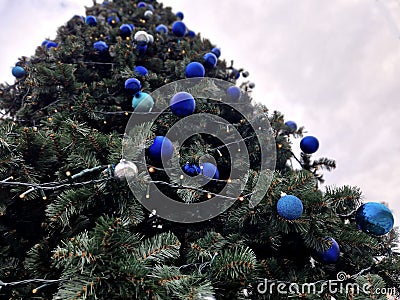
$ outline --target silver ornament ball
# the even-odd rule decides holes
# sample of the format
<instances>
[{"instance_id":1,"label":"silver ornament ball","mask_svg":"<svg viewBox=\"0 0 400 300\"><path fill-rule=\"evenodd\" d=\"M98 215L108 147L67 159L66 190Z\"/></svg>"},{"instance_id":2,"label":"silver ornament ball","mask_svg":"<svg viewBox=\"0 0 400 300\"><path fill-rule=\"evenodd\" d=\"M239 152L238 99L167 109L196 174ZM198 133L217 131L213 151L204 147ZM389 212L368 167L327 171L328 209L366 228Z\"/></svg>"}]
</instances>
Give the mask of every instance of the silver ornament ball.
<instances>
[{"instance_id":1,"label":"silver ornament ball","mask_svg":"<svg viewBox=\"0 0 400 300\"><path fill-rule=\"evenodd\" d=\"M115 167L114 172L114 176L119 179L122 180L126 178L127 179L131 179L137 176L138 174L138 169L135 163L122 159Z\"/></svg>"},{"instance_id":2,"label":"silver ornament ball","mask_svg":"<svg viewBox=\"0 0 400 300\"><path fill-rule=\"evenodd\" d=\"M148 10L144 12L144 17L147 18L151 18L153 16L153 12L150 10Z\"/></svg>"},{"instance_id":3,"label":"silver ornament ball","mask_svg":"<svg viewBox=\"0 0 400 300\"><path fill-rule=\"evenodd\" d=\"M148 42L149 44L149 34L144 31L138 31L134 36L134 40L139 43L142 42L147 44Z\"/></svg>"}]
</instances>

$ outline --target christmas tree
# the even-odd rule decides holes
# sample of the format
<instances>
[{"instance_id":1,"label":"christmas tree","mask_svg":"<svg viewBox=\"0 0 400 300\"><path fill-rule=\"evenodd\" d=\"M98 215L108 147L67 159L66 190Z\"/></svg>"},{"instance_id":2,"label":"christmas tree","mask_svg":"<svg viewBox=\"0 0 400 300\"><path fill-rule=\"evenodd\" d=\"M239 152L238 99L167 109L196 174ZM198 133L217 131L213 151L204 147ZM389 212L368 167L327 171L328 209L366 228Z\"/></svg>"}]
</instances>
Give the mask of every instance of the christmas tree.
<instances>
[{"instance_id":1,"label":"christmas tree","mask_svg":"<svg viewBox=\"0 0 400 300\"><path fill-rule=\"evenodd\" d=\"M3 110L0 135L0 231L0 296L5 299L323 299L385 299L400 291L400 255L393 250L398 237L390 210L381 203L362 203L361 190L351 186L322 188L322 171L335 169L335 161L325 158L313 158L319 147L318 138L304 135L304 128L253 100L250 94L255 85L247 80L249 73L220 58L221 49L187 28L182 13L177 13L155 1L115 0L95 4L86 10L87 16L75 16L58 29L56 40L45 40L32 57L21 57L12 71L16 79L13 85L0 85L0 106ZM298 159L292 151L291 141L301 137L301 155Z\"/></svg>"}]
</instances>

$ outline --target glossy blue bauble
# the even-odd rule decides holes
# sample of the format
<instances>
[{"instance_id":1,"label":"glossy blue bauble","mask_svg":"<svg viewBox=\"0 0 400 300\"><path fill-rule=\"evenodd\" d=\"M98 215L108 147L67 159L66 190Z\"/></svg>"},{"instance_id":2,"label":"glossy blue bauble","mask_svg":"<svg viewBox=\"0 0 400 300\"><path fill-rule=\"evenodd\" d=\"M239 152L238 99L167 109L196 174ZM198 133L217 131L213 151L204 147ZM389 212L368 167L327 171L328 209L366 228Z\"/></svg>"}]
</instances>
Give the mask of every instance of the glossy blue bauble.
<instances>
[{"instance_id":1,"label":"glossy blue bauble","mask_svg":"<svg viewBox=\"0 0 400 300\"><path fill-rule=\"evenodd\" d=\"M141 89L142 88L141 83L138 79L134 78L130 78L125 81L125 89L134 94L138 93Z\"/></svg>"},{"instance_id":2,"label":"glossy blue bauble","mask_svg":"<svg viewBox=\"0 0 400 300\"><path fill-rule=\"evenodd\" d=\"M139 54L143 55L144 54L145 54L148 48L149 47L145 44L138 44L136 47L137 50Z\"/></svg>"},{"instance_id":3,"label":"glossy blue bauble","mask_svg":"<svg viewBox=\"0 0 400 300\"><path fill-rule=\"evenodd\" d=\"M120 26L119 31L121 36L126 37L130 36L132 32L132 28L131 26L127 24L124 24Z\"/></svg>"},{"instance_id":4,"label":"glossy blue bauble","mask_svg":"<svg viewBox=\"0 0 400 300\"><path fill-rule=\"evenodd\" d=\"M183 170L185 173L186 174L192 177L196 176L201 173L201 171L200 167L194 164L190 164L188 163L184 165Z\"/></svg>"},{"instance_id":5,"label":"glossy blue bauble","mask_svg":"<svg viewBox=\"0 0 400 300\"><path fill-rule=\"evenodd\" d=\"M58 44L54 42L50 41L47 43L46 44L46 48L48 49L53 48L57 48L58 46Z\"/></svg>"},{"instance_id":6,"label":"glossy blue bauble","mask_svg":"<svg viewBox=\"0 0 400 300\"><path fill-rule=\"evenodd\" d=\"M97 25L97 21L96 17L90 15L86 17L85 22L87 24L90 26L95 26Z\"/></svg>"},{"instance_id":7,"label":"glossy blue bauble","mask_svg":"<svg viewBox=\"0 0 400 300\"><path fill-rule=\"evenodd\" d=\"M336 263L340 257L340 248L337 242L332 238L326 238L328 241L329 239L332 244L330 248L323 252L317 252L316 255L317 260L321 262L321 263L328 264Z\"/></svg>"},{"instance_id":8,"label":"glossy blue bauble","mask_svg":"<svg viewBox=\"0 0 400 300\"><path fill-rule=\"evenodd\" d=\"M139 2L137 6L139 8L141 8L146 7L146 3L144 2Z\"/></svg>"},{"instance_id":9,"label":"glossy blue bauble","mask_svg":"<svg viewBox=\"0 0 400 300\"><path fill-rule=\"evenodd\" d=\"M228 97L228 100L231 101L237 101L239 100L241 95L241 91L239 87L235 86L232 86L228 88L226 92Z\"/></svg>"},{"instance_id":10,"label":"glossy blue bauble","mask_svg":"<svg viewBox=\"0 0 400 300\"><path fill-rule=\"evenodd\" d=\"M219 172L217 168L214 164L207 162L200 164L200 174L201 174L206 177L212 179L219 179Z\"/></svg>"},{"instance_id":11,"label":"glossy blue bauble","mask_svg":"<svg viewBox=\"0 0 400 300\"><path fill-rule=\"evenodd\" d=\"M141 76L146 76L148 73L148 71L145 67L141 66L135 66L134 68L134 72Z\"/></svg>"},{"instance_id":12,"label":"glossy blue bauble","mask_svg":"<svg viewBox=\"0 0 400 300\"><path fill-rule=\"evenodd\" d=\"M111 16L107 18L107 23L112 26L113 26L119 23L120 21L119 17L117 16Z\"/></svg>"},{"instance_id":13,"label":"glossy blue bauble","mask_svg":"<svg viewBox=\"0 0 400 300\"><path fill-rule=\"evenodd\" d=\"M43 47L44 47L51 41L47 40L44 40L41 45Z\"/></svg>"},{"instance_id":14,"label":"glossy blue bauble","mask_svg":"<svg viewBox=\"0 0 400 300\"><path fill-rule=\"evenodd\" d=\"M148 94L143 92L139 92L137 93L136 93L132 100L132 107L134 108L134 112L151 112L152 109L154 105L154 101L152 97Z\"/></svg>"},{"instance_id":15,"label":"glossy blue bauble","mask_svg":"<svg viewBox=\"0 0 400 300\"><path fill-rule=\"evenodd\" d=\"M136 28L135 27L134 24L127 24L131 27L132 31Z\"/></svg>"},{"instance_id":16,"label":"glossy blue bauble","mask_svg":"<svg viewBox=\"0 0 400 300\"><path fill-rule=\"evenodd\" d=\"M183 20L184 18L184 14L181 12L177 12L176 15L180 20Z\"/></svg>"},{"instance_id":17,"label":"glossy blue bauble","mask_svg":"<svg viewBox=\"0 0 400 300\"><path fill-rule=\"evenodd\" d=\"M160 163L164 160L168 160L172 158L174 150L174 147L172 143L167 137L161 136L156 136L152 144L149 149L149 155L152 160L158 163Z\"/></svg>"},{"instance_id":18,"label":"glossy blue bauble","mask_svg":"<svg viewBox=\"0 0 400 300\"><path fill-rule=\"evenodd\" d=\"M195 110L196 105L194 97L190 94L186 92L179 92L173 96L170 101L170 108L174 115L178 116L179 117L185 117L191 115Z\"/></svg>"},{"instance_id":19,"label":"glossy blue bauble","mask_svg":"<svg viewBox=\"0 0 400 300\"><path fill-rule=\"evenodd\" d=\"M156 28L156 32L161 33L159 34L164 34L168 33L168 29L167 26L166 26L162 24L158 25Z\"/></svg>"},{"instance_id":20,"label":"glossy blue bauble","mask_svg":"<svg viewBox=\"0 0 400 300\"><path fill-rule=\"evenodd\" d=\"M216 67L218 60L218 59L214 53L208 52L210 53L206 53L203 57L204 65L209 68L213 68Z\"/></svg>"},{"instance_id":21,"label":"glossy blue bauble","mask_svg":"<svg viewBox=\"0 0 400 300\"><path fill-rule=\"evenodd\" d=\"M311 154L316 152L318 150L319 146L319 142L315 137L311 136L307 136L303 138L300 143L300 147L303 152L307 154Z\"/></svg>"},{"instance_id":22,"label":"glossy blue bauble","mask_svg":"<svg viewBox=\"0 0 400 300\"><path fill-rule=\"evenodd\" d=\"M189 30L187 34L190 38L194 38L196 35L196 33L194 31L190 30Z\"/></svg>"},{"instance_id":23,"label":"glossy blue bauble","mask_svg":"<svg viewBox=\"0 0 400 300\"><path fill-rule=\"evenodd\" d=\"M294 132L297 130L297 124L293 121L288 121L284 123L286 124L285 125L290 128L291 131Z\"/></svg>"},{"instance_id":24,"label":"glossy blue bauble","mask_svg":"<svg viewBox=\"0 0 400 300\"><path fill-rule=\"evenodd\" d=\"M277 209L278 215L285 219L290 220L295 220L301 217L301 216L303 212L303 206L302 202L298 197L291 195L287 195L280 198L277 204Z\"/></svg>"},{"instance_id":25,"label":"glossy blue bauble","mask_svg":"<svg viewBox=\"0 0 400 300\"><path fill-rule=\"evenodd\" d=\"M185 24L181 21L177 21L173 23L172 27L172 31L175 35L175 36L179 37L183 37L185 34L187 29Z\"/></svg>"},{"instance_id":26,"label":"glossy blue bauble","mask_svg":"<svg viewBox=\"0 0 400 300\"><path fill-rule=\"evenodd\" d=\"M214 48L210 51L215 54L218 59L221 55L221 51L220 48Z\"/></svg>"},{"instance_id":27,"label":"glossy blue bauble","mask_svg":"<svg viewBox=\"0 0 400 300\"><path fill-rule=\"evenodd\" d=\"M95 50L102 53L108 51L108 45L103 41L98 41L94 43L93 46Z\"/></svg>"},{"instance_id":28,"label":"glossy blue bauble","mask_svg":"<svg viewBox=\"0 0 400 300\"><path fill-rule=\"evenodd\" d=\"M384 235L391 231L393 227L394 223L394 218L392 212L384 205L379 203L373 202L369 202L364 204L357 210L355 218L358 228L365 232L370 234L379 236Z\"/></svg>"},{"instance_id":29,"label":"glossy blue bauble","mask_svg":"<svg viewBox=\"0 0 400 300\"><path fill-rule=\"evenodd\" d=\"M12 68L12 75L17 78L19 79L24 77L26 74L26 73L25 69L19 66L16 66Z\"/></svg>"},{"instance_id":30,"label":"glossy blue bauble","mask_svg":"<svg viewBox=\"0 0 400 300\"><path fill-rule=\"evenodd\" d=\"M203 65L201 63L197 62L192 62L187 65L185 70L186 78L203 77L205 76L205 69Z\"/></svg>"}]
</instances>

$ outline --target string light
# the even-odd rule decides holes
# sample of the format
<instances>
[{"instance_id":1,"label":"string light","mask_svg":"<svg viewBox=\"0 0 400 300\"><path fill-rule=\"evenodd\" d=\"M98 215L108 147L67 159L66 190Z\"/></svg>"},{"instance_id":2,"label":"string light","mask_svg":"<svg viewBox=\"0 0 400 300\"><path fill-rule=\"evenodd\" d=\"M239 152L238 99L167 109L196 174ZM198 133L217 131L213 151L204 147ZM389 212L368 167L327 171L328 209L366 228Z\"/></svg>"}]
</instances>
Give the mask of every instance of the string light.
<instances>
[{"instance_id":1,"label":"string light","mask_svg":"<svg viewBox=\"0 0 400 300\"><path fill-rule=\"evenodd\" d=\"M217 151L220 157L222 157L223 156L220 150L218 148Z\"/></svg>"},{"instance_id":2,"label":"string light","mask_svg":"<svg viewBox=\"0 0 400 300\"><path fill-rule=\"evenodd\" d=\"M71 172L70 171L66 171L66 176L69 177L71 176Z\"/></svg>"},{"instance_id":3,"label":"string light","mask_svg":"<svg viewBox=\"0 0 400 300\"><path fill-rule=\"evenodd\" d=\"M242 196L241 195L238 199L238 201L243 202L244 201L244 197Z\"/></svg>"},{"instance_id":4,"label":"string light","mask_svg":"<svg viewBox=\"0 0 400 300\"><path fill-rule=\"evenodd\" d=\"M3 182L6 182L10 180L13 180L15 178L12 176L9 177L3 180Z\"/></svg>"},{"instance_id":5,"label":"string light","mask_svg":"<svg viewBox=\"0 0 400 300\"><path fill-rule=\"evenodd\" d=\"M155 168L153 167L151 167L148 169L150 173L154 173L155 172Z\"/></svg>"},{"instance_id":6,"label":"string light","mask_svg":"<svg viewBox=\"0 0 400 300\"><path fill-rule=\"evenodd\" d=\"M207 198L210 199L212 198L212 194L208 193L210 194L207 194Z\"/></svg>"},{"instance_id":7,"label":"string light","mask_svg":"<svg viewBox=\"0 0 400 300\"><path fill-rule=\"evenodd\" d=\"M146 199L148 199L150 198L150 185L147 186L146 197L145 195Z\"/></svg>"},{"instance_id":8,"label":"string light","mask_svg":"<svg viewBox=\"0 0 400 300\"><path fill-rule=\"evenodd\" d=\"M227 181L227 183L232 183L232 179L230 178L228 178Z\"/></svg>"},{"instance_id":9,"label":"string light","mask_svg":"<svg viewBox=\"0 0 400 300\"><path fill-rule=\"evenodd\" d=\"M35 188L33 187L23 193L19 195L20 200L21 199L24 199L26 196L27 195L32 192L35 191Z\"/></svg>"}]
</instances>

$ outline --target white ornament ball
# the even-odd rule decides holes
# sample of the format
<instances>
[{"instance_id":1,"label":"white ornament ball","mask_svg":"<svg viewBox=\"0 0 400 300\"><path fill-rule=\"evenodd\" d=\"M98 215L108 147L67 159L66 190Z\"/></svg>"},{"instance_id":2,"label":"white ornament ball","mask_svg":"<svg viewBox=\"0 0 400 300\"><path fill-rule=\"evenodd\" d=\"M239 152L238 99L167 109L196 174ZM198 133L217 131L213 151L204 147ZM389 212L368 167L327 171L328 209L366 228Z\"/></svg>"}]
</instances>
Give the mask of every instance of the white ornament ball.
<instances>
[{"instance_id":1,"label":"white ornament ball","mask_svg":"<svg viewBox=\"0 0 400 300\"><path fill-rule=\"evenodd\" d=\"M144 17L147 18L151 18L153 16L153 12L151 10L147 10L146 12L145 10Z\"/></svg>"},{"instance_id":2,"label":"white ornament ball","mask_svg":"<svg viewBox=\"0 0 400 300\"><path fill-rule=\"evenodd\" d=\"M154 38L153 35L149 34L148 35L149 44L150 42L152 44L154 42Z\"/></svg>"},{"instance_id":3,"label":"white ornament ball","mask_svg":"<svg viewBox=\"0 0 400 300\"><path fill-rule=\"evenodd\" d=\"M145 44L149 43L149 34L144 31L140 31L136 32L134 36L134 40L139 43L147 43Z\"/></svg>"},{"instance_id":4,"label":"white ornament ball","mask_svg":"<svg viewBox=\"0 0 400 300\"><path fill-rule=\"evenodd\" d=\"M138 169L135 163L122 159L115 167L114 172L114 176L119 179L122 180L126 178L127 179L131 179L137 176L138 174Z\"/></svg>"}]
</instances>

